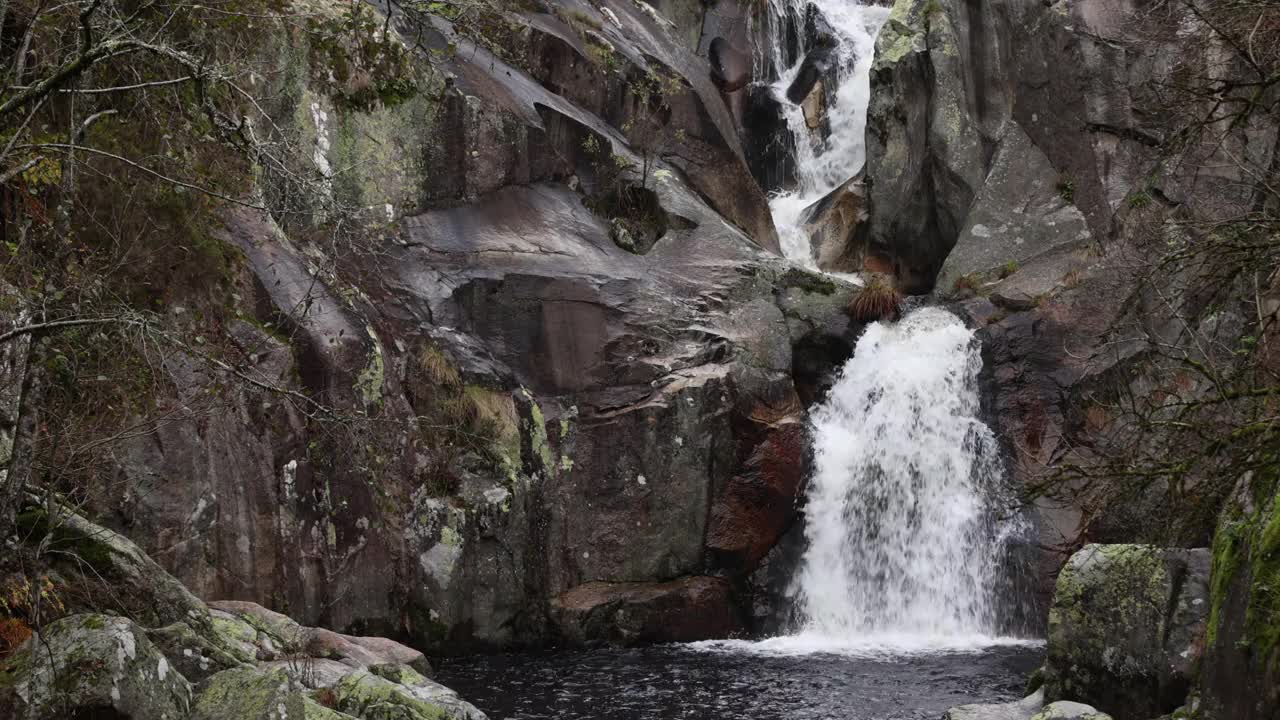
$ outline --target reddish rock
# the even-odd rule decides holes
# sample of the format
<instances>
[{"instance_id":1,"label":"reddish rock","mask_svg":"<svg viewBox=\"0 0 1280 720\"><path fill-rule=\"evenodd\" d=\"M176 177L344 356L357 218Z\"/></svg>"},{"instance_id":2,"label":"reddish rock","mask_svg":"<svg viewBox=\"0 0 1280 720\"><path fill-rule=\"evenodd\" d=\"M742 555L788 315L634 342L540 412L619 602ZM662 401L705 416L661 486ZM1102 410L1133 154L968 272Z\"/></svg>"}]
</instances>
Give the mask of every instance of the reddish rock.
<instances>
[{"instance_id":1,"label":"reddish rock","mask_svg":"<svg viewBox=\"0 0 1280 720\"><path fill-rule=\"evenodd\" d=\"M691 576L664 583L616 583L594 582L572 588L552 600L551 607L552 618L562 639L572 644L606 641L614 644L631 645L644 643L683 642L727 637L744 630L741 614L732 599L730 583L724 578Z\"/></svg>"},{"instance_id":2,"label":"reddish rock","mask_svg":"<svg viewBox=\"0 0 1280 720\"><path fill-rule=\"evenodd\" d=\"M722 488L712 506L706 545L724 568L736 573L749 573L777 542L793 521L804 477L804 458L807 444L805 426L799 422L787 422L773 429L763 443L757 446L741 470Z\"/></svg>"}]
</instances>

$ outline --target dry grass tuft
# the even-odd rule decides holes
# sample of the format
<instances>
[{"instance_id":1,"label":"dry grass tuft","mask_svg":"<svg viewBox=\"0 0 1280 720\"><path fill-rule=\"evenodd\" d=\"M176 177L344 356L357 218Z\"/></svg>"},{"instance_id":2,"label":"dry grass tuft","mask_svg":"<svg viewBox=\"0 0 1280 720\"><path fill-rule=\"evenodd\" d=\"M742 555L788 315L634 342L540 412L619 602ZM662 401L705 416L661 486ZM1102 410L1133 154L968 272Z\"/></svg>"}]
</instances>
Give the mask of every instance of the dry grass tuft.
<instances>
[{"instance_id":1,"label":"dry grass tuft","mask_svg":"<svg viewBox=\"0 0 1280 720\"><path fill-rule=\"evenodd\" d=\"M864 286L858 291L849 304L848 311L851 317L860 322L869 322L885 320L896 320L899 315L903 296L891 277L878 273L869 275Z\"/></svg>"}]
</instances>

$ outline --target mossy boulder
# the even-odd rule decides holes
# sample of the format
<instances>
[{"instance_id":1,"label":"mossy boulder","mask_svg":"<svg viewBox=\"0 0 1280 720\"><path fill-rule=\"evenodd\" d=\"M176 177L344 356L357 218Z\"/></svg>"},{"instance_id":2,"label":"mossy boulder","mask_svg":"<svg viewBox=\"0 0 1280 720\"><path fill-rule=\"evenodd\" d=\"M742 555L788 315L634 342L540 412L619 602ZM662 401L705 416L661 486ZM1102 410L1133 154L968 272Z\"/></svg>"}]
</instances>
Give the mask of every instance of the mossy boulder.
<instances>
[{"instance_id":1,"label":"mossy boulder","mask_svg":"<svg viewBox=\"0 0 1280 720\"><path fill-rule=\"evenodd\" d=\"M1185 701L1202 649L1208 613L1209 551L1170 549L1139 545L1089 545L1072 555L1059 576L1048 626L1048 652L1044 672L1046 701L1072 700L1091 703L1123 719L1153 717L1174 710Z\"/></svg>"},{"instance_id":2,"label":"mossy boulder","mask_svg":"<svg viewBox=\"0 0 1280 720\"><path fill-rule=\"evenodd\" d=\"M303 687L280 668L234 668L215 674L203 683L191 714L191 720L302 720L307 717Z\"/></svg>"},{"instance_id":3,"label":"mossy boulder","mask_svg":"<svg viewBox=\"0 0 1280 720\"><path fill-rule=\"evenodd\" d=\"M366 670L359 670L349 675L333 688L337 697L336 710L367 720L486 720L485 715L449 689L419 676L417 683L408 685L397 683Z\"/></svg>"},{"instance_id":4,"label":"mossy boulder","mask_svg":"<svg viewBox=\"0 0 1280 720\"><path fill-rule=\"evenodd\" d=\"M0 717L34 720L60 720L70 717L116 716L111 713L136 720L180 720L187 717L192 695L191 685L166 659L138 625L126 618L94 614L71 615L47 625L39 637L34 637L0 667Z\"/></svg>"},{"instance_id":5,"label":"mossy boulder","mask_svg":"<svg viewBox=\"0 0 1280 720\"><path fill-rule=\"evenodd\" d=\"M183 676L194 682L199 682L223 670L254 663L255 656L241 645L220 641L219 637L211 638L196 632L187 623L179 622L160 628L147 631L147 635Z\"/></svg>"}]
</instances>

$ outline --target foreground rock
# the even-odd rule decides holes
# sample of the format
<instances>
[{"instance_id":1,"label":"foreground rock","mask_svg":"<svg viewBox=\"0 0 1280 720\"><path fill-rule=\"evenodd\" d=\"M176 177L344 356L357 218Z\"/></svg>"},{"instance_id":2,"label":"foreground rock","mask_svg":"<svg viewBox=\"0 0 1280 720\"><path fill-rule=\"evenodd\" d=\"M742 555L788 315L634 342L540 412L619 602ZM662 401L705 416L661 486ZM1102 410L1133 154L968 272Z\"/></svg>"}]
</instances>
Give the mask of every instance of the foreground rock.
<instances>
[{"instance_id":1,"label":"foreground rock","mask_svg":"<svg viewBox=\"0 0 1280 720\"><path fill-rule=\"evenodd\" d=\"M430 668L422 653L385 638L351 636L304 626L286 616L250 602L219 602L211 609L187 593L184 602L190 605L186 619L149 629L129 618L89 612L70 615L50 623L0 664L0 717L51 720L70 718L123 717L133 720L440 720L484 720L484 715L449 689L427 678ZM154 591L157 608L182 585L154 565L133 543L78 517L70 524L62 522L69 514L54 508L50 528L75 527L82 551L87 538L107 538L123 572L146 567L151 575L139 575L126 598L143 604ZM78 610L97 586L70 576L58 576L57 590Z\"/></svg>"},{"instance_id":2,"label":"foreground rock","mask_svg":"<svg viewBox=\"0 0 1280 720\"><path fill-rule=\"evenodd\" d=\"M97 711L108 717L112 711L132 720L180 720L186 717L192 701L192 687L148 639L144 631L130 619L93 614L75 615L53 622L0 666L0 716L32 720L59 720Z\"/></svg>"},{"instance_id":3,"label":"foreground rock","mask_svg":"<svg viewBox=\"0 0 1280 720\"><path fill-rule=\"evenodd\" d=\"M1186 700L1202 650L1209 611L1210 553L1206 550L1162 549L1143 545L1090 545L1073 554L1058 579L1057 591L1050 615L1044 691L1047 701L1070 700L1087 701L1124 720L1154 717L1177 709Z\"/></svg>"}]
</instances>

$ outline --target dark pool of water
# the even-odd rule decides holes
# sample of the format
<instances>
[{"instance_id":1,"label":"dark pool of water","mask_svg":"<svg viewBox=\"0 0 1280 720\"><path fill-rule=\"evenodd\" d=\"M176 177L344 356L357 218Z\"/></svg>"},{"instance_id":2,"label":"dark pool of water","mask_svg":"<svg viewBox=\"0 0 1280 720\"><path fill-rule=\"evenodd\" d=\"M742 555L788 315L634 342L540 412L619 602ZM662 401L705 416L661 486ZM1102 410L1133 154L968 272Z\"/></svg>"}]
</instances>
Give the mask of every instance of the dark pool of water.
<instances>
[{"instance_id":1,"label":"dark pool of water","mask_svg":"<svg viewBox=\"0 0 1280 720\"><path fill-rule=\"evenodd\" d=\"M638 649L607 649L539 655L512 654L439 660L436 664L436 679L460 693L494 720L919 720L937 720L948 707L971 702L1001 702L1021 698L1027 677L1042 660L1043 650L1035 647L995 647L976 652L947 652L902 656L862 657L822 654L795 656L774 656L742 651L708 651L673 645Z\"/></svg>"}]
</instances>

